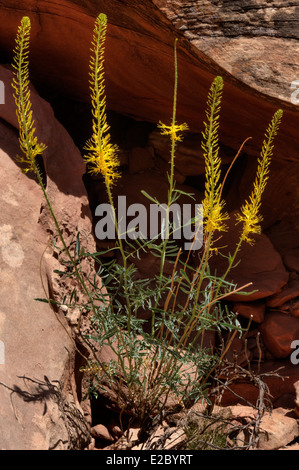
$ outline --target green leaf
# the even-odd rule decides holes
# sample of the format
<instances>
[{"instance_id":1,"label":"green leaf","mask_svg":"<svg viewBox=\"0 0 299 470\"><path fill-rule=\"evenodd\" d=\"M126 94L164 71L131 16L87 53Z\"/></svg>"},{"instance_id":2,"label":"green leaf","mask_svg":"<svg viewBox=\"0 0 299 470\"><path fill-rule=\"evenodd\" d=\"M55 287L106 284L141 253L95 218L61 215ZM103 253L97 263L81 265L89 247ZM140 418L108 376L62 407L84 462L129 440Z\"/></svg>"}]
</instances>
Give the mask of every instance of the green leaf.
<instances>
[{"instance_id":1,"label":"green leaf","mask_svg":"<svg viewBox=\"0 0 299 470\"><path fill-rule=\"evenodd\" d=\"M141 190L141 193L147 198L156 204L160 205L158 204L160 204L158 200L155 198L154 198L148 194L145 190Z\"/></svg>"}]
</instances>

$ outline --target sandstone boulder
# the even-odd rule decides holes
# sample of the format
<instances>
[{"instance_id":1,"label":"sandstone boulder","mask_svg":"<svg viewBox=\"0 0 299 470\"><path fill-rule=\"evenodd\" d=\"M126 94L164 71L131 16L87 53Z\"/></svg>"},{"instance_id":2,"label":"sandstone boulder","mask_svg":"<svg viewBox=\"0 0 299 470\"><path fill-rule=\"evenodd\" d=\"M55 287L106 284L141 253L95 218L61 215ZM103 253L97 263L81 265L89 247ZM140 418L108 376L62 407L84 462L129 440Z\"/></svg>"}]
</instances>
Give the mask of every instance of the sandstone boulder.
<instances>
[{"instance_id":1,"label":"sandstone boulder","mask_svg":"<svg viewBox=\"0 0 299 470\"><path fill-rule=\"evenodd\" d=\"M19 151L17 125L11 87L11 71L0 67L0 79L5 83L6 101L0 108L1 124L0 128L1 182L0 248L1 252L0 338L4 347L5 357L0 365L1 423L1 449L19 450L79 449L85 447L89 440L88 427L79 404L74 370L76 350L71 331L62 313L52 311L47 303L38 302L34 299L51 297L57 300L62 300L60 279L53 274L53 268L58 266L54 254L52 235L56 234L44 202L42 191L32 176L23 174L15 159ZM84 167L79 153L68 134L56 120L49 104L42 100L33 89L32 100L37 132L40 139L50 146L45 154L46 181L48 193L68 244L78 229L85 234L86 245L90 250L93 245L92 231L87 199L82 180ZM65 294L70 286L65 285Z\"/></svg>"},{"instance_id":2,"label":"sandstone boulder","mask_svg":"<svg viewBox=\"0 0 299 470\"><path fill-rule=\"evenodd\" d=\"M205 172L205 163L202 149L201 148L202 136L198 134L185 133L182 142L178 142L176 149L176 170L183 175L188 176L203 175ZM148 141L158 155L167 162L169 162L169 140L168 136L164 136L157 130L155 130L150 133ZM232 149L221 146L221 159L223 165L230 163L234 155Z\"/></svg>"},{"instance_id":3,"label":"sandstone boulder","mask_svg":"<svg viewBox=\"0 0 299 470\"><path fill-rule=\"evenodd\" d=\"M91 428L91 435L96 439L105 440L103 441L113 442L113 438L109 432L109 431L105 426L101 424L97 424Z\"/></svg>"}]
</instances>

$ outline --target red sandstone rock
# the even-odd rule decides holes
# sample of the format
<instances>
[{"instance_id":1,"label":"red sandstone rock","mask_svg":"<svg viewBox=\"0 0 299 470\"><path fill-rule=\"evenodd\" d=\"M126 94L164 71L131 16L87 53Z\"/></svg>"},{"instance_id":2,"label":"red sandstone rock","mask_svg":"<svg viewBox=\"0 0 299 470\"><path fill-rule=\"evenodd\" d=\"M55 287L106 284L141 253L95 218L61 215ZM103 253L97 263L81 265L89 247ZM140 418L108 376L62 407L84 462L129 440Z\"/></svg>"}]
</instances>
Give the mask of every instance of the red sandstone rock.
<instances>
[{"instance_id":1,"label":"red sandstone rock","mask_svg":"<svg viewBox=\"0 0 299 470\"><path fill-rule=\"evenodd\" d=\"M241 0L228 0L224 3L207 0L195 0L191 2L174 0L153 0L155 3L194 46L212 58L234 76L251 86L271 96L277 96L290 102L290 80L296 76L296 65L299 59L297 42L298 32L296 20L298 13L294 2L277 0L270 2L263 0L255 0L254 7Z\"/></svg>"},{"instance_id":2,"label":"red sandstone rock","mask_svg":"<svg viewBox=\"0 0 299 470\"><path fill-rule=\"evenodd\" d=\"M299 399L299 381L296 381L294 384L294 388L296 396L295 399L295 404L297 408L297 413L298 415Z\"/></svg>"},{"instance_id":3,"label":"red sandstone rock","mask_svg":"<svg viewBox=\"0 0 299 470\"><path fill-rule=\"evenodd\" d=\"M270 312L266 315L263 323L259 325L259 329L266 347L276 358L286 358L292 353L291 343L295 340L299 340L299 319L278 311Z\"/></svg>"},{"instance_id":4,"label":"red sandstone rock","mask_svg":"<svg viewBox=\"0 0 299 470\"><path fill-rule=\"evenodd\" d=\"M299 302L298 300L293 302L292 302L290 306L290 314L295 317L299 317Z\"/></svg>"},{"instance_id":5,"label":"red sandstone rock","mask_svg":"<svg viewBox=\"0 0 299 470\"><path fill-rule=\"evenodd\" d=\"M101 424L97 424L91 428L91 434L94 438L110 442L113 442L113 438L106 427L107 426L105 426Z\"/></svg>"},{"instance_id":6,"label":"red sandstone rock","mask_svg":"<svg viewBox=\"0 0 299 470\"><path fill-rule=\"evenodd\" d=\"M17 27L23 14L28 15L32 20L31 51L30 57L32 76L35 83L71 97L89 102L88 77L88 67L90 43L95 18L100 12L107 13L109 24L106 50L107 104L109 109L144 120L156 123L160 120L166 123L170 122L172 110L173 76L173 46L175 37L179 37L179 65L178 122L187 122L192 132L201 133L207 92L215 75L224 75L225 91L223 98L221 126L221 142L235 151L243 140L250 136L254 137L247 146L255 155L259 153L265 128L274 111L281 105L285 110L282 134L276 145L276 154L281 158L296 159L296 136L299 118L294 105L274 98L264 99L264 88L258 92L236 79L222 68L180 32L150 0L137 3L133 0L118 2L106 2L102 0L83 4L78 0L56 2L41 0L37 12L35 1L2 0L1 15L3 27L0 33L0 49L5 57L11 57ZM291 63L295 63L292 55ZM283 47L284 55L287 49Z\"/></svg>"},{"instance_id":7,"label":"red sandstone rock","mask_svg":"<svg viewBox=\"0 0 299 470\"><path fill-rule=\"evenodd\" d=\"M285 397L289 396L287 408L293 408L296 395L294 389L294 383L299 380L299 370L298 365L294 365L288 358L286 359L262 361L260 364L254 362L251 366L253 374L259 375L262 381L266 384L269 389L270 396L267 397L274 406L280 401L281 397ZM245 405L247 401L254 406L255 406L259 396L259 389L254 385L252 381L246 381L242 379L238 380L237 375L235 381L229 386L231 390L225 389L221 401L221 406L227 406L239 404Z\"/></svg>"},{"instance_id":8,"label":"red sandstone rock","mask_svg":"<svg viewBox=\"0 0 299 470\"><path fill-rule=\"evenodd\" d=\"M90 2L84 7L80 1L63 1L59 3L40 1L38 11L34 1L3 0L0 7L2 26L0 33L0 51L10 61L17 27L23 14L28 14L32 21L30 68L33 81L39 87L85 101L90 101L87 78L90 40L95 16L101 11L107 12L109 23L106 56L108 108L144 120L169 122L172 108L173 60L173 39L179 35L179 79L178 120L187 122L192 132L201 132L207 91L215 74L223 75L225 82L220 130L222 143L236 151L242 140L249 136L253 137L246 149L251 163L247 168L242 183L238 179L237 184L247 191L249 178L256 166L255 156L259 153L265 129L274 111L283 106L285 113L281 130L275 146L275 164L271 168L274 182L269 182L263 207L268 235L259 237L253 247L246 246L242 252L242 264L234 270L233 279L240 285L252 281L258 292L248 297L231 297L237 301L262 298L275 294L286 284L288 275L275 248L287 253L290 248L297 249L298 237L296 223L299 204L296 198L298 112L294 106L275 98L265 97L227 73L181 35L148 0L137 4L132 0L125 0L115 8L115 2ZM5 125L1 127L4 162L14 184L5 175L2 183L4 203L14 211L1 212L1 248L9 246L9 250L2 249L3 264L8 271L5 283L0 284L3 291L0 321L0 339L8 340L9 361L17 355L18 359L9 365L9 372L0 364L5 374L0 380L11 385L15 376L25 373L53 373L53 379L60 379L66 358L60 331L48 318L48 311L31 305L32 293L25 280L31 278L31 287L39 282L32 277L37 271L37 261L41 255L41 245L46 239L45 234L37 223L41 201L40 194L34 182L24 177L7 157L15 153L17 145L10 128ZM65 229L70 230L70 238L78 228L90 234L90 224L87 200L81 177L85 170L78 151L67 134L55 119L51 108L33 94L34 110L38 136L49 146L45 159L49 193ZM15 442L30 448L48 448L55 444L56 431L52 429L53 417L59 416L60 435L68 439L62 416L52 402L43 421L41 408L31 407L22 425L33 424L34 436L29 432L20 434L13 423L7 390L3 403L4 417L7 423L4 444L9 447ZM288 344L298 334L298 320L279 312L269 314L261 325L266 344L276 357L285 357L289 354ZM0 106L0 117L16 128L16 118L8 82L12 77L7 70L1 69L0 79L6 83L6 104ZM196 149L193 151L191 165L187 167L187 150L181 153L183 175L201 174L203 169L201 157L196 164ZM275 398L289 387L297 372L292 369L294 376L283 382L278 379L271 392ZM40 219L43 228L53 228L47 214L44 210ZM28 326L26 305L30 305L30 314L35 313L39 320ZM42 338L47 330L46 341L37 344L38 350L32 348L32 335ZM11 286L17 284L25 294L13 300ZM11 312L11 305L18 314L18 320L7 323L7 311ZM246 70L232 72L246 82ZM20 190L28 193L27 206L20 198ZM22 223L12 232L9 227L19 219ZM23 403L18 396L17 410L21 416ZM233 49L233 42L224 41L230 54ZM252 398L252 390L249 386L245 391ZM27 244L27 254L19 247ZM131 186L133 200L137 189ZM272 225L280 218L281 224ZM49 268L53 261L48 257ZM154 187L150 182L150 194ZM49 330L55 335L49 337ZM281 181L289 182L281 186Z\"/></svg>"},{"instance_id":9,"label":"red sandstone rock","mask_svg":"<svg viewBox=\"0 0 299 470\"><path fill-rule=\"evenodd\" d=\"M148 146L144 148L135 147L131 150L129 154L129 173L138 173L143 171L147 171L154 167L154 153L153 148Z\"/></svg>"},{"instance_id":10,"label":"red sandstone rock","mask_svg":"<svg viewBox=\"0 0 299 470\"><path fill-rule=\"evenodd\" d=\"M202 138L201 134L193 134L186 132L183 135L183 140L177 143L176 150L176 170L183 175L187 176L202 175L205 171L205 163L203 153L201 146ZM169 162L169 137L162 135L159 130L155 130L149 134L149 144L152 145L156 153L167 162ZM225 148L221 148L221 159L223 165L230 163L234 155L232 149Z\"/></svg>"},{"instance_id":11,"label":"red sandstone rock","mask_svg":"<svg viewBox=\"0 0 299 470\"><path fill-rule=\"evenodd\" d=\"M289 276L282 262L281 257L265 234L253 236L254 242L253 246L244 242L236 258L235 265L228 274L227 279L239 288L251 282L251 286L243 290L248 295L230 294L229 299L235 301L244 301L246 302L264 298L279 292L282 287L286 284ZM235 213L231 213L228 225L228 230L221 236L216 246L223 247L222 252L227 255L234 252L238 240L240 235L240 225L235 225ZM227 268L227 259L219 255L214 255L210 261L210 268L212 272L217 271L217 275L222 276L225 272Z\"/></svg>"},{"instance_id":12,"label":"red sandstone rock","mask_svg":"<svg viewBox=\"0 0 299 470\"><path fill-rule=\"evenodd\" d=\"M264 319L264 317L266 306L264 301L255 301L251 302L235 302L233 307L233 311L237 313L243 317L250 319L251 318L253 322L261 323Z\"/></svg>"},{"instance_id":13,"label":"red sandstone rock","mask_svg":"<svg viewBox=\"0 0 299 470\"><path fill-rule=\"evenodd\" d=\"M298 423L295 416L291 417L287 414L289 410L275 409L271 413L267 413L262 417L260 425L259 436L257 448L260 450L275 450L290 444L299 434Z\"/></svg>"},{"instance_id":14,"label":"red sandstone rock","mask_svg":"<svg viewBox=\"0 0 299 470\"><path fill-rule=\"evenodd\" d=\"M81 448L89 442L89 431L78 402L73 376L75 349L66 321L59 311L56 316L47 303L35 302L34 298L45 298L62 294L58 279L53 273L53 267L59 267L53 255L53 247L48 230L55 230L46 210L42 192L32 175L24 175L14 159L20 151L17 137L15 108L9 84L12 78L9 70L0 67L0 78L5 84L5 104L0 106L1 123L0 127L1 181L0 249L1 254L0 317L0 338L5 347L5 364L0 364L1 400L0 421L6 424L0 428L1 449L39 450ZM78 229L84 232L89 250L93 248L92 229L86 194L82 181L83 166L80 153L65 130L55 118L51 107L32 90L33 110L38 137L50 146L45 154L47 175L47 190L60 224L67 231L65 236L67 243ZM45 292L41 281L41 276L44 284Z\"/></svg>"}]
</instances>

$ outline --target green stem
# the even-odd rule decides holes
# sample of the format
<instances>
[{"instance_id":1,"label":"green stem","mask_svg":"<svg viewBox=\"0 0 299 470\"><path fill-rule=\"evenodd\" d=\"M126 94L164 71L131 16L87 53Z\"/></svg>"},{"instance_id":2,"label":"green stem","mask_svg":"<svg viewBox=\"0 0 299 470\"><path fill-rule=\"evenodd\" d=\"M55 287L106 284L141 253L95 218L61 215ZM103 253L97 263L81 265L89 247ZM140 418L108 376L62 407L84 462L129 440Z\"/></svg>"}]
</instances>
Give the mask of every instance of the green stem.
<instances>
[{"instance_id":1,"label":"green stem","mask_svg":"<svg viewBox=\"0 0 299 470\"><path fill-rule=\"evenodd\" d=\"M166 211L166 236L164 240L162 245L160 266L159 279L157 289L159 293L162 288L163 281L163 277L169 233L169 210L172 203L175 184L174 177L176 140L173 134L171 140L170 169L168 199ZM174 82L173 103L172 122L172 126L175 126L176 122L177 99L178 79L177 52L177 44L178 40L176 37L174 44ZM151 334L153 338L155 331L155 308L152 313L151 326ZM159 296L157 296L157 300L155 306L157 308L159 300Z\"/></svg>"}]
</instances>

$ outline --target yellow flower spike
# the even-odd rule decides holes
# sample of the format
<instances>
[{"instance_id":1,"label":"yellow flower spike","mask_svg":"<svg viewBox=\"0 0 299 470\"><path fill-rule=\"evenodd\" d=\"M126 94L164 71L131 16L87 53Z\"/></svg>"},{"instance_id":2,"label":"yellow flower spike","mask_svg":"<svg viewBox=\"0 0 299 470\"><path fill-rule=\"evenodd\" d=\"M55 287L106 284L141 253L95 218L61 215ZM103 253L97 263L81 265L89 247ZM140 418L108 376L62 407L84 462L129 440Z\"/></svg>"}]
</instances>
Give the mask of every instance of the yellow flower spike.
<instances>
[{"instance_id":1,"label":"yellow flower spike","mask_svg":"<svg viewBox=\"0 0 299 470\"><path fill-rule=\"evenodd\" d=\"M47 147L43 144L38 142L35 135L34 121L32 117L29 82L29 63L28 59L29 53L29 46L31 25L29 17L23 17L17 31L16 44L14 51L14 56L12 66L14 70L12 86L15 90L14 95L16 106L16 110L19 126L19 141L21 149L24 155L17 158L20 163L24 164L23 172L27 172L32 171L37 174L39 170L36 164L36 157L44 152Z\"/></svg>"},{"instance_id":2,"label":"yellow flower spike","mask_svg":"<svg viewBox=\"0 0 299 470\"><path fill-rule=\"evenodd\" d=\"M174 175L175 159L175 155L176 143L183 140L182 136L179 134L189 129L187 123L185 123L178 125L176 123L177 101L178 81L178 73L177 50L177 46L178 40L176 37L174 44L174 80L173 103L173 110L172 114L171 125L169 126L159 121L157 127L161 129L161 134L166 135L170 137L171 148L170 153L170 171L169 180L168 203L168 208L171 204L172 198L175 185Z\"/></svg>"},{"instance_id":3,"label":"yellow flower spike","mask_svg":"<svg viewBox=\"0 0 299 470\"><path fill-rule=\"evenodd\" d=\"M223 86L223 82L222 77L217 76L213 81L209 91L207 103L207 109L206 114L207 120L204 124L202 147L205 161L205 172L206 176L205 191L205 197L203 203L203 218L205 229L207 233L212 233L216 230L221 231L226 231L226 226L224 221L228 219L228 215L224 213L224 201L221 197L221 186L220 182L221 172L221 160L218 154L219 152L218 137L219 117Z\"/></svg>"},{"instance_id":4,"label":"yellow flower spike","mask_svg":"<svg viewBox=\"0 0 299 470\"><path fill-rule=\"evenodd\" d=\"M178 141L182 141L182 136L178 134L189 129L187 123L184 123L180 125L176 125L176 114L177 102L178 80L178 74L177 51L177 46L178 40L176 37L174 44L174 72L175 78L174 82L173 103L173 110L171 124L169 127L160 121L157 127L161 129L161 135L169 135L173 147L172 149L174 152L175 143ZM174 153L173 156L174 158Z\"/></svg>"},{"instance_id":5,"label":"yellow flower spike","mask_svg":"<svg viewBox=\"0 0 299 470\"><path fill-rule=\"evenodd\" d=\"M105 14L101 14L96 18L91 48L90 69L90 83L92 114L93 118L92 125L93 132L91 138L87 141L85 149L89 153L84 157L89 166L88 171L96 175L101 174L104 178L107 191L110 192L110 188L120 176L117 170L119 166L119 161L117 155L118 149L117 145L112 144L110 140L109 128L106 118L106 101L104 79L104 54L107 24L107 18Z\"/></svg>"},{"instance_id":6,"label":"yellow flower spike","mask_svg":"<svg viewBox=\"0 0 299 470\"><path fill-rule=\"evenodd\" d=\"M241 241L245 241L252 244L254 240L250 238L250 234L261 234L261 228L260 224L263 219L259 212L261 204L261 198L266 186L269 175L269 168L274 146L273 144L275 136L277 135L283 114L283 112L280 108L274 115L266 131L261 153L261 155L258 161L258 168L251 195L249 197L249 201L245 201L245 202L241 209L241 214L238 214L237 218L237 222L241 222L243 226L241 237Z\"/></svg>"}]
</instances>

